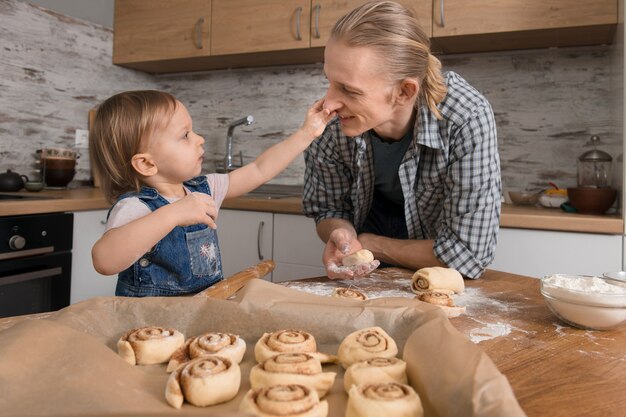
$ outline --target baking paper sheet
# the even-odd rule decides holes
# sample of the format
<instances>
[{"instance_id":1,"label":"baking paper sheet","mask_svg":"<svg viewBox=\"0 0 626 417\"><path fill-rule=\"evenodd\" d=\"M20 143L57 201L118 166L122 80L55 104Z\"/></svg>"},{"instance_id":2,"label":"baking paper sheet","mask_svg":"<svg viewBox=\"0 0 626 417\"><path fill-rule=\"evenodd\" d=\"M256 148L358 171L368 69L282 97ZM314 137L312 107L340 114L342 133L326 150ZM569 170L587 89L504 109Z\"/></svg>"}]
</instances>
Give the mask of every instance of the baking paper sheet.
<instances>
[{"instance_id":1,"label":"baking paper sheet","mask_svg":"<svg viewBox=\"0 0 626 417\"><path fill-rule=\"evenodd\" d=\"M507 381L484 352L456 331L442 312L435 307L404 298L386 298L358 301L312 295L261 280L253 280L231 301L185 297L140 299L119 297L94 298L71 306L43 318L26 318L0 331L0 416L92 416L129 414L146 415L235 415L242 397L249 388L248 373L254 364L254 344L264 332L293 328L308 331L315 336L320 351L335 354L341 341L349 333L365 327L381 326L394 338L401 350L400 355L407 363L409 380L422 399L426 416L524 416ZM116 354L116 342L123 333L133 327L152 326L175 327L188 338L210 331L237 333L248 343L242 366L242 383L237 397L227 403L200 409L186 403L178 411L166 403L164 393L167 378L166 365L130 366ZM343 416L347 399L343 386L343 369L336 365L324 365L325 370L338 372L334 386L326 397L330 406L330 416Z\"/></svg>"}]
</instances>

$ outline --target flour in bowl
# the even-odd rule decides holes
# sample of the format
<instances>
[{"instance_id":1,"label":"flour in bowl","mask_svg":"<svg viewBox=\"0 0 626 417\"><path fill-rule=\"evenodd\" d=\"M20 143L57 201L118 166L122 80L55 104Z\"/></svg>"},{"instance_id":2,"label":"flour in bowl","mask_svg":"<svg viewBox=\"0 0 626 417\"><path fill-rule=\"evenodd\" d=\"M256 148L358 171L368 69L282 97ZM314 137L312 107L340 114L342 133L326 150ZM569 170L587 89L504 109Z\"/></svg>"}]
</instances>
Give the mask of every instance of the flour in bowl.
<instances>
[{"instance_id":1,"label":"flour in bowl","mask_svg":"<svg viewBox=\"0 0 626 417\"><path fill-rule=\"evenodd\" d=\"M626 294L626 287L612 284L601 278L589 276L572 276L556 274L551 276L544 278L543 282L545 286L596 294Z\"/></svg>"}]
</instances>

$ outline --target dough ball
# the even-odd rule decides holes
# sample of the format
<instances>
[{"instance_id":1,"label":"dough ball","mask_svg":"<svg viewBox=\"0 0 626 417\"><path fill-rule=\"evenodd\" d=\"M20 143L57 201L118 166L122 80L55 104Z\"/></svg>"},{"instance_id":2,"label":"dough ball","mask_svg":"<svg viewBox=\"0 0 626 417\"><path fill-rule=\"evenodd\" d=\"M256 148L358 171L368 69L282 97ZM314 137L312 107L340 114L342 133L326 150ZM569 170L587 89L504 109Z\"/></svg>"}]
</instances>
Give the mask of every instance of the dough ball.
<instances>
[{"instance_id":1,"label":"dough ball","mask_svg":"<svg viewBox=\"0 0 626 417\"><path fill-rule=\"evenodd\" d=\"M411 386L394 382L388 383L377 383L361 385L353 385L349 392L349 397L345 415L347 417L379 417L383 416L406 417L423 417L423 408L419 396Z\"/></svg>"},{"instance_id":2,"label":"dough ball","mask_svg":"<svg viewBox=\"0 0 626 417\"><path fill-rule=\"evenodd\" d=\"M348 368L353 363L378 357L385 358L395 357L398 353L398 349L394 340L380 327L371 327L356 331L346 336L339 346L338 353L339 359L344 368Z\"/></svg>"},{"instance_id":3,"label":"dough ball","mask_svg":"<svg viewBox=\"0 0 626 417\"><path fill-rule=\"evenodd\" d=\"M194 359L179 367L171 374L167 382L165 393L166 400L171 406L180 409L184 400L196 406L204 407L228 401L237 395L241 380L241 373L239 365L219 356Z\"/></svg>"},{"instance_id":4,"label":"dough ball","mask_svg":"<svg viewBox=\"0 0 626 417\"><path fill-rule=\"evenodd\" d=\"M136 328L128 331L118 340L117 344L118 354L127 362L132 365L146 365L163 363L169 361L172 355L180 346L184 344L184 335L178 331L172 328L166 328L154 326Z\"/></svg>"},{"instance_id":5,"label":"dough ball","mask_svg":"<svg viewBox=\"0 0 626 417\"><path fill-rule=\"evenodd\" d=\"M374 259L372 252L366 249L362 249L355 252L344 257L342 261L343 266L353 266L372 262Z\"/></svg>"}]
</instances>

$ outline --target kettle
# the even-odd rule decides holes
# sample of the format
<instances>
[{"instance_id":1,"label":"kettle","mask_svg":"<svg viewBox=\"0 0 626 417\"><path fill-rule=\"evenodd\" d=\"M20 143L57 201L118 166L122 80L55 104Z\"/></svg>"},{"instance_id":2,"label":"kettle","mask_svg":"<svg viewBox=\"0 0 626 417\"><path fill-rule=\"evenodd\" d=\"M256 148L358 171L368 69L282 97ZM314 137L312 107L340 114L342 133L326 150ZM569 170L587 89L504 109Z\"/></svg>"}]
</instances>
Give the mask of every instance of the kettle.
<instances>
[{"instance_id":1,"label":"kettle","mask_svg":"<svg viewBox=\"0 0 626 417\"><path fill-rule=\"evenodd\" d=\"M9 192L17 191L21 190L24 186L25 182L29 181L28 177L11 171L9 168L5 173L0 173L0 191Z\"/></svg>"}]
</instances>

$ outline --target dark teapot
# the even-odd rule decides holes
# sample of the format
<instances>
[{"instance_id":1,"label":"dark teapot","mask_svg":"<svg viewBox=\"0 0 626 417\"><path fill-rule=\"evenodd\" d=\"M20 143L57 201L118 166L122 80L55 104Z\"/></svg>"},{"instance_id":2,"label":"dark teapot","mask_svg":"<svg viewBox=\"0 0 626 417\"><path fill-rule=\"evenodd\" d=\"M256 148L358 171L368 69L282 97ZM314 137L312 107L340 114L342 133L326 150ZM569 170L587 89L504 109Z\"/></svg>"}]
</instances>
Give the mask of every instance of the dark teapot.
<instances>
[{"instance_id":1,"label":"dark teapot","mask_svg":"<svg viewBox=\"0 0 626 417\"><path fill-rule=\"evenodd\" d=\"M8 192L12 192L21 190L24 186L25 182L29 181L28 177L11 171L12 170L8 170L4 173L0 173L0 191Z\"/></svg>"}]
</instances>

